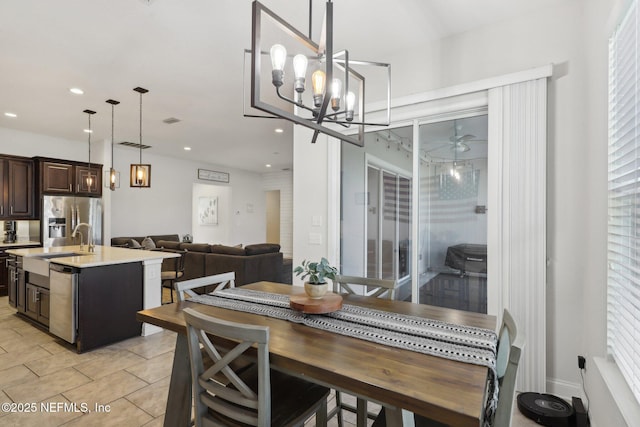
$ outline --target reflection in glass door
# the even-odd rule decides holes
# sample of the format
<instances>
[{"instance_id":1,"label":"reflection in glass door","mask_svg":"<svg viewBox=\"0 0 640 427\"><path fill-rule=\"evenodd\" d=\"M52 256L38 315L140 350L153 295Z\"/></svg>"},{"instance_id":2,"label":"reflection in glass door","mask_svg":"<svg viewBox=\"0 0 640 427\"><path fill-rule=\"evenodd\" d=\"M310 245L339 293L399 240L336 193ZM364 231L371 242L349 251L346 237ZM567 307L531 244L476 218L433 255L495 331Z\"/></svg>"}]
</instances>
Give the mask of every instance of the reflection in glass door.
<instances>
[{"instance_id":1,"label":"reflection in glass door","mask_svg":"<svg viewBox=\"0 0 640 427\"><path fill-rule=\"evenodd\" d=\"M363 148L343 143L341 149L341 227L340 270L341 274L374 278L395 279L398 284L395 295L396 299L411 300L411 268L412 152L412 125L393 129L365 134L365 144Z\"/></svg>"},{"instance_id":2,"label":"reflection in glass door","mask_svg":"<svg viewBox=\"0 0 640 427\"><path fill-rule=\"evenodd\" d=\"M420 176L419 191L419 266L418 299L420 303L485 313L487 309L487 147L487 115L419 125Z\"/></svg>"},{"instance_id":3,"label":"reflection in glass door","mask_svg":"<svg viewBox=\"0 0 640 427\"><path fill-rule=\"evenodd\" d=\"M385 170L373 164L367 164L367 190L368 195L367 224L367 277L373 278L394 279L400 283L407 280L410 272L410 266L408 257L411 209L410 197L411 185L410 179L397 173Z\"/></svg>"}]
</instances>

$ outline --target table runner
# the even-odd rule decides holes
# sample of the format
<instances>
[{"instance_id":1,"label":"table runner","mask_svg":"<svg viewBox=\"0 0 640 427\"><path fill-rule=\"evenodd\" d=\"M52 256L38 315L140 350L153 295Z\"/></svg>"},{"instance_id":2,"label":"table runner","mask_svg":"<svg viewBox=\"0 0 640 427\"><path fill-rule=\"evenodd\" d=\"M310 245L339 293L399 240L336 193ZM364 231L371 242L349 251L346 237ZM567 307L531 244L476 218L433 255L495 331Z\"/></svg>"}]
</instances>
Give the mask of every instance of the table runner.
<instances>
[{"instance_id":1,"label":"table runner","mask_svg":"<svg viewBox=\"0 0 640 427\"><path fill-rule=\"evenodd\" d=\"M484 366L490 369L490 377L488 399L485 416L485 426L491 421L497 404L498 386L496 371L496 357L497 335L493 330L459 325L430 319L373 309L345 303L340 311L324 314L306 314L290 309L288 295L277 294L240 288L232 288L192 297L189 301L291 321L335 333L374 342L392 347L400 348L449 359Z\"/></svg>"}]
</instances>

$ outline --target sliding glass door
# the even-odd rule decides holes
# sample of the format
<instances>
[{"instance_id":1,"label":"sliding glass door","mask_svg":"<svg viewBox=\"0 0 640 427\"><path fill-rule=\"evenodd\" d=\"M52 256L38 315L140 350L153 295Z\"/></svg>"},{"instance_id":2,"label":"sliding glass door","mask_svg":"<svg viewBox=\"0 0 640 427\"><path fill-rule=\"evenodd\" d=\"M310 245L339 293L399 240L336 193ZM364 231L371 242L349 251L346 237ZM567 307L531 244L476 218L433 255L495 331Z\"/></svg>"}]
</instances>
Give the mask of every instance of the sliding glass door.
<instances>
[{"instance_id":1,"label":"sliding glass door","mask_svg":"<svg viewBox=\"0 0 640 427\"><path fill-rule=\"evenodd\" d=\"M419 217L418 234L420 253L418 291L418 303L427 304L483 313L487 312L487 142L487 115L419 124L420 181L419 186Z\"/></svg>"},{"instance_id":2,"label":"sliding glass door","mask_svg":"<svg viewBox=\"0 0 640 427\"><path fill-rule=\"evenodd\" d=\"M396 299L411 299L411 216L412 156L411 152L412 140L412 126L366 134L365 146L361 148L343 144L341 156L342 161L341 230L341 274L397 280ZM367 294L367 289L361 289L362 294Z\"/></svg>"},{"instance_id":3,"label":"sliding glass door","mask_svg":"<svg viewBox=\"0 0 640 427\"><path fill-rule=\"evenodd\" d=\"M341 196L341 274L398 280L397 299L412 300L412 288L418 291L413 300L422 303L479 312L487 312L487 187L488 173L487 114L481 114L447 120L415 121L410 125L366 134L364 148L342 143ZM417 191L417 208L413 202L413 191ZM417 190L413 189L413 179L418 179ZM414 147L414 134L418 139L418 147ZM412 256L412 250L417 250L417 256ZM418 221L413 230L412 220Z\"/></svg>"}]
</instances>

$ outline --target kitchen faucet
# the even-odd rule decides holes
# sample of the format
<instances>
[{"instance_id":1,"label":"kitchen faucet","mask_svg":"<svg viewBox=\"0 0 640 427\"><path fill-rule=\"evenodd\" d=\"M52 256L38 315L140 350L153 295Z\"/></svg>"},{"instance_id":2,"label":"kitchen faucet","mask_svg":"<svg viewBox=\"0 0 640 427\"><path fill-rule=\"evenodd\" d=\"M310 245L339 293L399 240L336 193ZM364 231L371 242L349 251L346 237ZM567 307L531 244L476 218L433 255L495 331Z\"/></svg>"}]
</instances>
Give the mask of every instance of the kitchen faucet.
<instances>
[{"instance_id":1,"label":"kitchen faucet","mask_svg":"<svg viewBox=\"0 0 640 427\"><path fill-rule=\"evenodd\" d=\"M95 246L93 242L92 229L90 224L86 223L81 223L77 224L72 233L71 238L75 238L78 231L78 228L83 225L87 227L88 239L87 243L89 252L95 252ZM82 233L80 233L80 251L84 250L83 239Z\"/></svg>"}]
</instances>

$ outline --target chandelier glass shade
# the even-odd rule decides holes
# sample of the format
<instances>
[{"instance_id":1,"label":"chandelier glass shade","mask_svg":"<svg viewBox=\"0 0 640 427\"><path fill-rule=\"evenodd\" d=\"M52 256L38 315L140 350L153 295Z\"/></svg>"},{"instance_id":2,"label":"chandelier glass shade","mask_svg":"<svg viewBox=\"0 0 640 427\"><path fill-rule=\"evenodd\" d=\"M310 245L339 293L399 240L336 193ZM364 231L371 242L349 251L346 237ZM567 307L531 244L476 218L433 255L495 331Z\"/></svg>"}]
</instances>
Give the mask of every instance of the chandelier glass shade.
<instances>
[{"instance_id":1,"label":"chandelier glass shade","mask_svg":"<svg viewBox=\"0 0 640 427\"><path fill-rule=\"evenodd\" d=\"M330 0L326 2L325 13L319 43L312 41L312 8L310 3L309 20L309 36L304 34L256 0L253 3L251 59L251 107L269 115L244 114L251 117L271 117L282 118L314 130L313 143L320 132L359 146L364 145L364 129L365 125L388 126L390 119L390 64L350 59L348 50L334 52L333 29L333 4ZM386 102L386 109L380 109L383 113L379 114L380 122L368 122L365 117L365 70L376 72L377 82L386 81L386 91L378 90L378 100Z\"/></svg>"}]
</instances>

